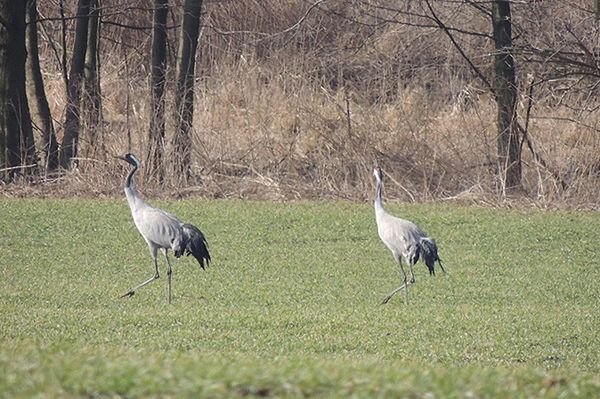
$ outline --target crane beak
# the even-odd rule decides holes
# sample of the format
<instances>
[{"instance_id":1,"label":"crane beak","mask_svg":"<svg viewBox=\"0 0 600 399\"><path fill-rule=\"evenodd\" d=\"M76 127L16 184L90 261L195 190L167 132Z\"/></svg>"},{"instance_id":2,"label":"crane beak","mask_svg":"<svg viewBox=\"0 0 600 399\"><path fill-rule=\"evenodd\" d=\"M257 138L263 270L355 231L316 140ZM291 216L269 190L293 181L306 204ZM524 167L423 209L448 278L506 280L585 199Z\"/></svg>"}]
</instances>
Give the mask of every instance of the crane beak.
<instances>
[{"instance_id":1,"label":"crane beak","mask_svg":"<svg viewBox=\"0 0 600 399\"><path fill-rule=\"evenodd\" d=\"M128 163L137 168L138 167L140 166L140 162L136 157L131 154L127 154L123 156L114 156L114 158L122 160Z\"/></svg>"}]
</instances>

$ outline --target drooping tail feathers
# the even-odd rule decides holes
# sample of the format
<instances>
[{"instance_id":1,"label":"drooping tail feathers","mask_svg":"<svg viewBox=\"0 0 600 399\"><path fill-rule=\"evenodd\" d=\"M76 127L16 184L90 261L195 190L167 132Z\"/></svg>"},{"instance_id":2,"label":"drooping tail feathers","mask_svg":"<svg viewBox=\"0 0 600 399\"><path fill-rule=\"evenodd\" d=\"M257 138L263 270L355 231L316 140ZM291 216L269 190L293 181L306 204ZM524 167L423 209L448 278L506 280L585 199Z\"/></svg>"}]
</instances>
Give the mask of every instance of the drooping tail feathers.
<instances>
[{"instance_id":1,"label":"drooping tail feathers","mask_svg":"<svg viewBox=\"0 0 600 399\"><path fill-rule=\"evenodd\" d=\"M445 273L441 260L438 255L438 251L437 246L434 240L426 237L422 237L419 244L420 254L422 258L426 264L429 271L430 275L435 275L435 264L436 260L439 263L441 270Z\"/></svg>"},{"instance_id":2,"label":"drooping tail feathers","mask_svg":"<svg viewBox=\"0 0 600 399\"><path fill-rule=\"evenodd\" d=\"M184 237L184 241L186 246L185 250L185 254L189 256L191 254L196 258L202 269L205 269L205 262L207 267L209 266L211 259L208 249L208 244L204 235L198 228L190 224L183 224L182 227Z\"/></svg>"}]
</instances>

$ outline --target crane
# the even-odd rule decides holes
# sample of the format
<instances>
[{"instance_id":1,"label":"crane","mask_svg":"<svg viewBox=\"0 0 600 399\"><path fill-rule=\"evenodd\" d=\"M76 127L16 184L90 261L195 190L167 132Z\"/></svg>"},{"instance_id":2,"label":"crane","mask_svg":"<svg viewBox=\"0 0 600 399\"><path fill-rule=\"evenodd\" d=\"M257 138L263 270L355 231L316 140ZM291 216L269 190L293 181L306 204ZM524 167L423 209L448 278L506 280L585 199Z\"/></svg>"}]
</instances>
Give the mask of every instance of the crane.
<instances>
[{"instance_id":1,"label":"crane","mask_svg":"<svg viewBox=\"0 0 600 399\"><path fill-rule=\"evenodd\" d=\"M167 253L168 249L172 250L176 258L180 258L184 253L189 256L190 254L196 259L203 270L210 264L211 259L208 249L208 244L204 235L198 228L191 224L183 223L173 215L151 206L141 198L133 186L133 177L141 163L135 155L129 153L123 156L115 157L127 162L133 166L126 179L124 191L130 208L134 223L148 245L154 262L155 274L147 280L133 288L120 297L132 297L140 287L145 286L159 278L157 251L160 249L164 256L167 264L168 290L168 303L171 304L172 292L171 286L172 268Z\"/></svg>"},{"instance_id":2,"label":"crane","mask_svg":"<svg viewBox=\"0 0 600 399\"><path fill-rule=\"evenodd\" d=\"M415 281L413 267L421 257L424 261L428 268L430 275L435 275L435 262L438 262L442 271L445 272L438 254L437 246L434 240L426 235L425 232L412 222L394 216L388 213L384 208L382 202L382 196L383 172L379 166L375 166L373 173L376 181L376 192L374 204L376 221L378 230L378 234L382 242L388 247L399 266L403 276L403 284L399 287L395 289L383 300L382 304L386 304L396 293L404 289L404 302L408 305L408 284L413 284ZM410 269L411 277L410 281L407 280L407 276L403 266L403 261L409 265Z\"/></svg>"}]
</instances>

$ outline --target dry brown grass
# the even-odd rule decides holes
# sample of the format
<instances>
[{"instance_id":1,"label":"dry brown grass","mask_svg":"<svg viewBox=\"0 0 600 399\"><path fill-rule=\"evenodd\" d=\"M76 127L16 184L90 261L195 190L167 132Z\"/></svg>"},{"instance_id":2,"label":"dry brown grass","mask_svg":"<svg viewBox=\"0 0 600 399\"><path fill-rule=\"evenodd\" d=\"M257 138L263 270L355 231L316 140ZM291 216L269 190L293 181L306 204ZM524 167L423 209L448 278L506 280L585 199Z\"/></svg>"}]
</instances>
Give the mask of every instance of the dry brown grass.
<instances>
[{"instance_id":1,"label":"dry brown grass","mask_svg":"<svg viewBox=\"0 0 600 399\"><path fill-rule=\"evenodd\" d=\"M600 118L597 112L577 110L553 100L551 88L542 88L536 95L528 132L537 155L545 161L545 167L523 146L523 191L506 196L495 171L495 104L440 31L392 24L373 31L349 22L351 10L338 1L338 15L313 11L306 15L306 2L246 2L243 8L237 2L209 3L206 24L231 33L226 35L207 28L203 37L196 94L193 139L193 181L181 188L176 177L168 175L163 185L144 177L138 181L144 192L152 196L191 196L264 199L339 198L362 201L372 197L372 164L378 161L387 173L386 197L407 201L453 201L503 206L573 207L598 208L600 193ZM104 125L88 127L99 132L105 151L86 149L87 133L83 133L78 167L59 179L4 186L3 195L119 196L126 169L109 156L130 151L145 157L148 114L147 68L140 64L138 52L125 62L124 53L114 49L104 55L102 79ZM57 73L48 73L46 82L55 118L64 113L64 89ZM483 71L490 69L489 49L483 40L469 38L462 41ZM141 53L148 45L148 37L128 37L128 42L138 42ZM521 94L519 115L522 123L527 99ZM305 16L303 23L295 30L277 35ZM570 104L592 93L596 88L582 94L574 94ZM482 28L485 21L474 18L471 23ZM452 18L450 8L444 15Z\"/></svg>"}]
</instances>

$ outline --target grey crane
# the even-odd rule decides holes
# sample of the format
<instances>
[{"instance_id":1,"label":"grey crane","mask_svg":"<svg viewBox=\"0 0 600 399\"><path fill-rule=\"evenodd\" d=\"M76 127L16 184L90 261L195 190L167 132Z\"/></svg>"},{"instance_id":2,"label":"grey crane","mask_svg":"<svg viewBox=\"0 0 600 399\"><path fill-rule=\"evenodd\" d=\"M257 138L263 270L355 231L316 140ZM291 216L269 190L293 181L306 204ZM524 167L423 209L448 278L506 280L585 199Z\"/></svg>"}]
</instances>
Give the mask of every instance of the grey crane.
<instances>
[{"instance_id":1,"label":"grey crane","mask_svg":"<svg viewBox=\"0 0 600 399\"><path fill-rule=\"evenodd\" d=\"M167 264L168 290L168 303L171 304L172 292L171 286L172 268L167 253L168 249L172 250L177 259L186 253L189 257L190 253L196 259L203 270L208 266L211 260L206 239L203 233L195 226L180 221L173 215L151 206L141 198L133 186L133 177L141 164L137 157L129 153L123 156L115 157L127 162L133 166L126 179L124 191L128 202L135 225L148 245L154 262L155 274L147 280L131 289L120 297L132 297L138 289L160 278L158 269L157 256L158 248L163 254Z\"/></svg>"},{"instance_id":2,"label":"grey crane","mask_svg":"<svg viewBox=\"0 0 600 399\"><path fill-rule=\"evenodd\" d=\"M393 257L399 265L403 276L403 284L394 290L381 302L385 304L398 292L404 289L404 302L408 305L408 285L415 282L413 267L421 257L427 265L430 275L435 275L435 262L438 262L443 272L445 272L438 254L437 246L434 240L428 237L425 232L412 222L391 215L383 208L382 197L383 172L379 166L375 166L374 170L374 174L376 181L376 192L374 204L375 214L379 237L392 253ZM409 265L410 269L411 277L410 281L407 280L407 276L403 266L403 261Z\"/></svg>"}]
</instances>

